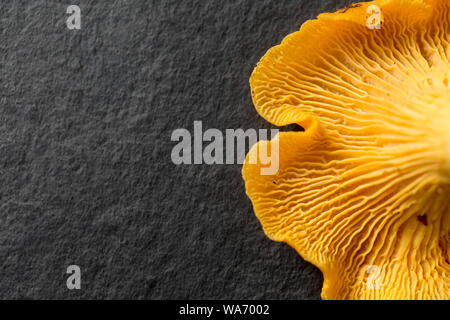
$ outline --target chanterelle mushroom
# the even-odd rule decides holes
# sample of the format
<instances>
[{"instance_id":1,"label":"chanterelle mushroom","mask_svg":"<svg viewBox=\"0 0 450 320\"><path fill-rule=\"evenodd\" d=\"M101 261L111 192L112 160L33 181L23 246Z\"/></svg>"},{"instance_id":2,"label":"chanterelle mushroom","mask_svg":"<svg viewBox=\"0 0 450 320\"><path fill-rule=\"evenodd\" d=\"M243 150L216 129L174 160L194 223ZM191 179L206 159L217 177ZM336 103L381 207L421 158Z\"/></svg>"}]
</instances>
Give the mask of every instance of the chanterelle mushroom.
<instances>
[{"instance_id":1,"label":"chanterelle mushroom","mask_svg":"<svg viewBox=\"0 0 450 320\"><path fill-rule=\"evenodd\" d=\"M450 67L450 0L379 0L353 6L335 13L322 14L315 20L306 22L299 31L286 37L280 45L270 49L257 66L250 80L254 104L260 115L273 124L280 126L296 123L305 128L305 132L283 132L278 135L279 151L279 172L271 176L261 175L262 163L250 164L249 157L257 153L258 147L270 147L271 142L261 142L251 150L243 169L247 192L266 233L273 240L286 242L297 250L300 255L318 267L324 274L322 297L326 299L450 299L450 293ZM381 28L372 30L367 27L369 5L378 5L383 15Z\"/></svg>"}]
</instances>

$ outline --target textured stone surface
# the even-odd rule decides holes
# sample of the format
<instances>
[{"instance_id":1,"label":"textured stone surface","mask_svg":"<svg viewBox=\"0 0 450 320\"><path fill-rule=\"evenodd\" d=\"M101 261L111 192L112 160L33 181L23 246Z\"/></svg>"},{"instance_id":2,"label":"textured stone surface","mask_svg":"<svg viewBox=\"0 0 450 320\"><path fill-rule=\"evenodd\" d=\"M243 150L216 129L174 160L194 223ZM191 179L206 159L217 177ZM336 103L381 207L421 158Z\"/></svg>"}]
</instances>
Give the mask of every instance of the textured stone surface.
<instances>
[{"instance_id":1,"label":"textured stone surface","mask_svg":"<svg viewBox=\"0 0 450 320\"><path fill-rule=\"evenodd\" d=\"M3 0L0 11L1 52L0 151L0 298L64 298L233 299L319 299L323 277L317 269L304 261L287 245L272 242L266 238L246 196L239 165L221 166L174 166L170 160L172 131L180 127L192 130L194 120L202 120L204 128L271 128L253 109L249 90L248 79L254 66L267 49L281 41L284 36L298 29L302 22L324 11L332 11L346 5L351 1L291 0L287 1L261 0L206 1L152 0L33 1ZM69 31L65 26L66 9L69 4L78 4L82 11L82 31ZM67 291L65 270L69 264L78 264L82 270L82 290Z\"/></svg>"}]
</instances>

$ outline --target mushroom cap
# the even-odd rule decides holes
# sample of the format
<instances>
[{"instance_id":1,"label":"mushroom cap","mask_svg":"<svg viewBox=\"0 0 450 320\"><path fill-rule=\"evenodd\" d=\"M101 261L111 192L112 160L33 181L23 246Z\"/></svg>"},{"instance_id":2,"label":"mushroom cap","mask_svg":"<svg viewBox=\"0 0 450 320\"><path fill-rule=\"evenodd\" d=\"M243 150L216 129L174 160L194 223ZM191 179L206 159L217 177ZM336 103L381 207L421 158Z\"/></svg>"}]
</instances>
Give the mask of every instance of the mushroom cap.
<instances>
[{"instance_id":1,"label":"mushroom cap","mask_svg":"<svg viewBox=\"0 0 450 320\"><path fill-rule=\"evenodd\" d=\"M450 299L450 64L450 0L378 0L359 4L337 12L320 14L318 19L305 22L300 30L286 37L281 44L269 50L256 67L250 80L253 101L258 113L277 127L296 123L304 128L305 132L281 132L273 141L261 141L250 150L243 168L246 191L253 204L255 213L269 238L288 243L305 259L317 266L324 274L323 299ZM261 160L253 165L249 159L258 158L258 150L272 147L276 142L280 169L273 175L262 175L260 169L266 166ZM366 25L371 13L368 7L377 5L382 11L381 29L369 29Z\"/></svg>"}]
</instances>

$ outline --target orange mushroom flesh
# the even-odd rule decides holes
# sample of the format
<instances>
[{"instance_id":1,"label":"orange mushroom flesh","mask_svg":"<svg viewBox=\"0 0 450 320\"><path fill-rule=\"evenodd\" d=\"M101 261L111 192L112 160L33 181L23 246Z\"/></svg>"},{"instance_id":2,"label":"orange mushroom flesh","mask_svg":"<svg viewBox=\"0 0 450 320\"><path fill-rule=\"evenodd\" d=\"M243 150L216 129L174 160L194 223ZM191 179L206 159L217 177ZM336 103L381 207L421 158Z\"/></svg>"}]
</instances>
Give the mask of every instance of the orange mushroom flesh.
<instances>
[{"instance_id":1,"label":"orange mushroom flesh","mask_svg":"<svg viewBox=\"0 0 450 320\"><path fill-rule=\"evenodd\" d=\"M257 156L259 148L270 148L275 141L261 141L251 149L243 168L246 191L252 202L256 214L269 238L288 243L305 259L317 266L324 275L322 299L450 299L450 66L450 0L380 0L355 5L335 13L322 14L315 20L306 22L299 31L287 36L281 44L269 50L256 67L250 80L254 105L261 116L278 127L298 123L306 132L282 132L277 136L279 169L275 175L262 175L260 169L265 165L260 161L253 165L249 159ZM383 16L381 29L367 29L368 7L377 4Z\"/></svg>"}]
</instances>

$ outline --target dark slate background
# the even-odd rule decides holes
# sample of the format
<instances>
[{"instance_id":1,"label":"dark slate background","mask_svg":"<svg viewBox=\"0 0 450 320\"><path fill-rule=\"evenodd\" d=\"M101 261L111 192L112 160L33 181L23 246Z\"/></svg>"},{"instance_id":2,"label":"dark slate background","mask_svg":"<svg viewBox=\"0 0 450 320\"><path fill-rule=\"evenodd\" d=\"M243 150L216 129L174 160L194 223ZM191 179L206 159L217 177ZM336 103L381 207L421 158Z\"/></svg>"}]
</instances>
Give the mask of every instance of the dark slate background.
<instances>
[{"instance_id":1,"label":"dark slate background","mask_svg":"<svg viewBox=\"0 0 450 320\"><path fill-rule=\"evenodd\" d=\"M172 131L177 128L193 129L194 120L202 120L204 128L271 128L254 110L250 97L248 80L253 68L264 53L307 20L324 11L333 11L351 2L334 0L185 0L75 0L71 2L42 0L2 0L0 11L0 264L0 298L195 299L320 299L322 275L316 268L304 261L288 245L272 242L266 238L245 194L240 165L192 166L176 166L170 161L171 150L176 143L170 141ZM82 268L82 290L70 292L66 287L66 267L73 263ZM82 31L71 31L66 28L66 7L71 4L80 5L82 12Z\"/></svg>"}]
</instances>

